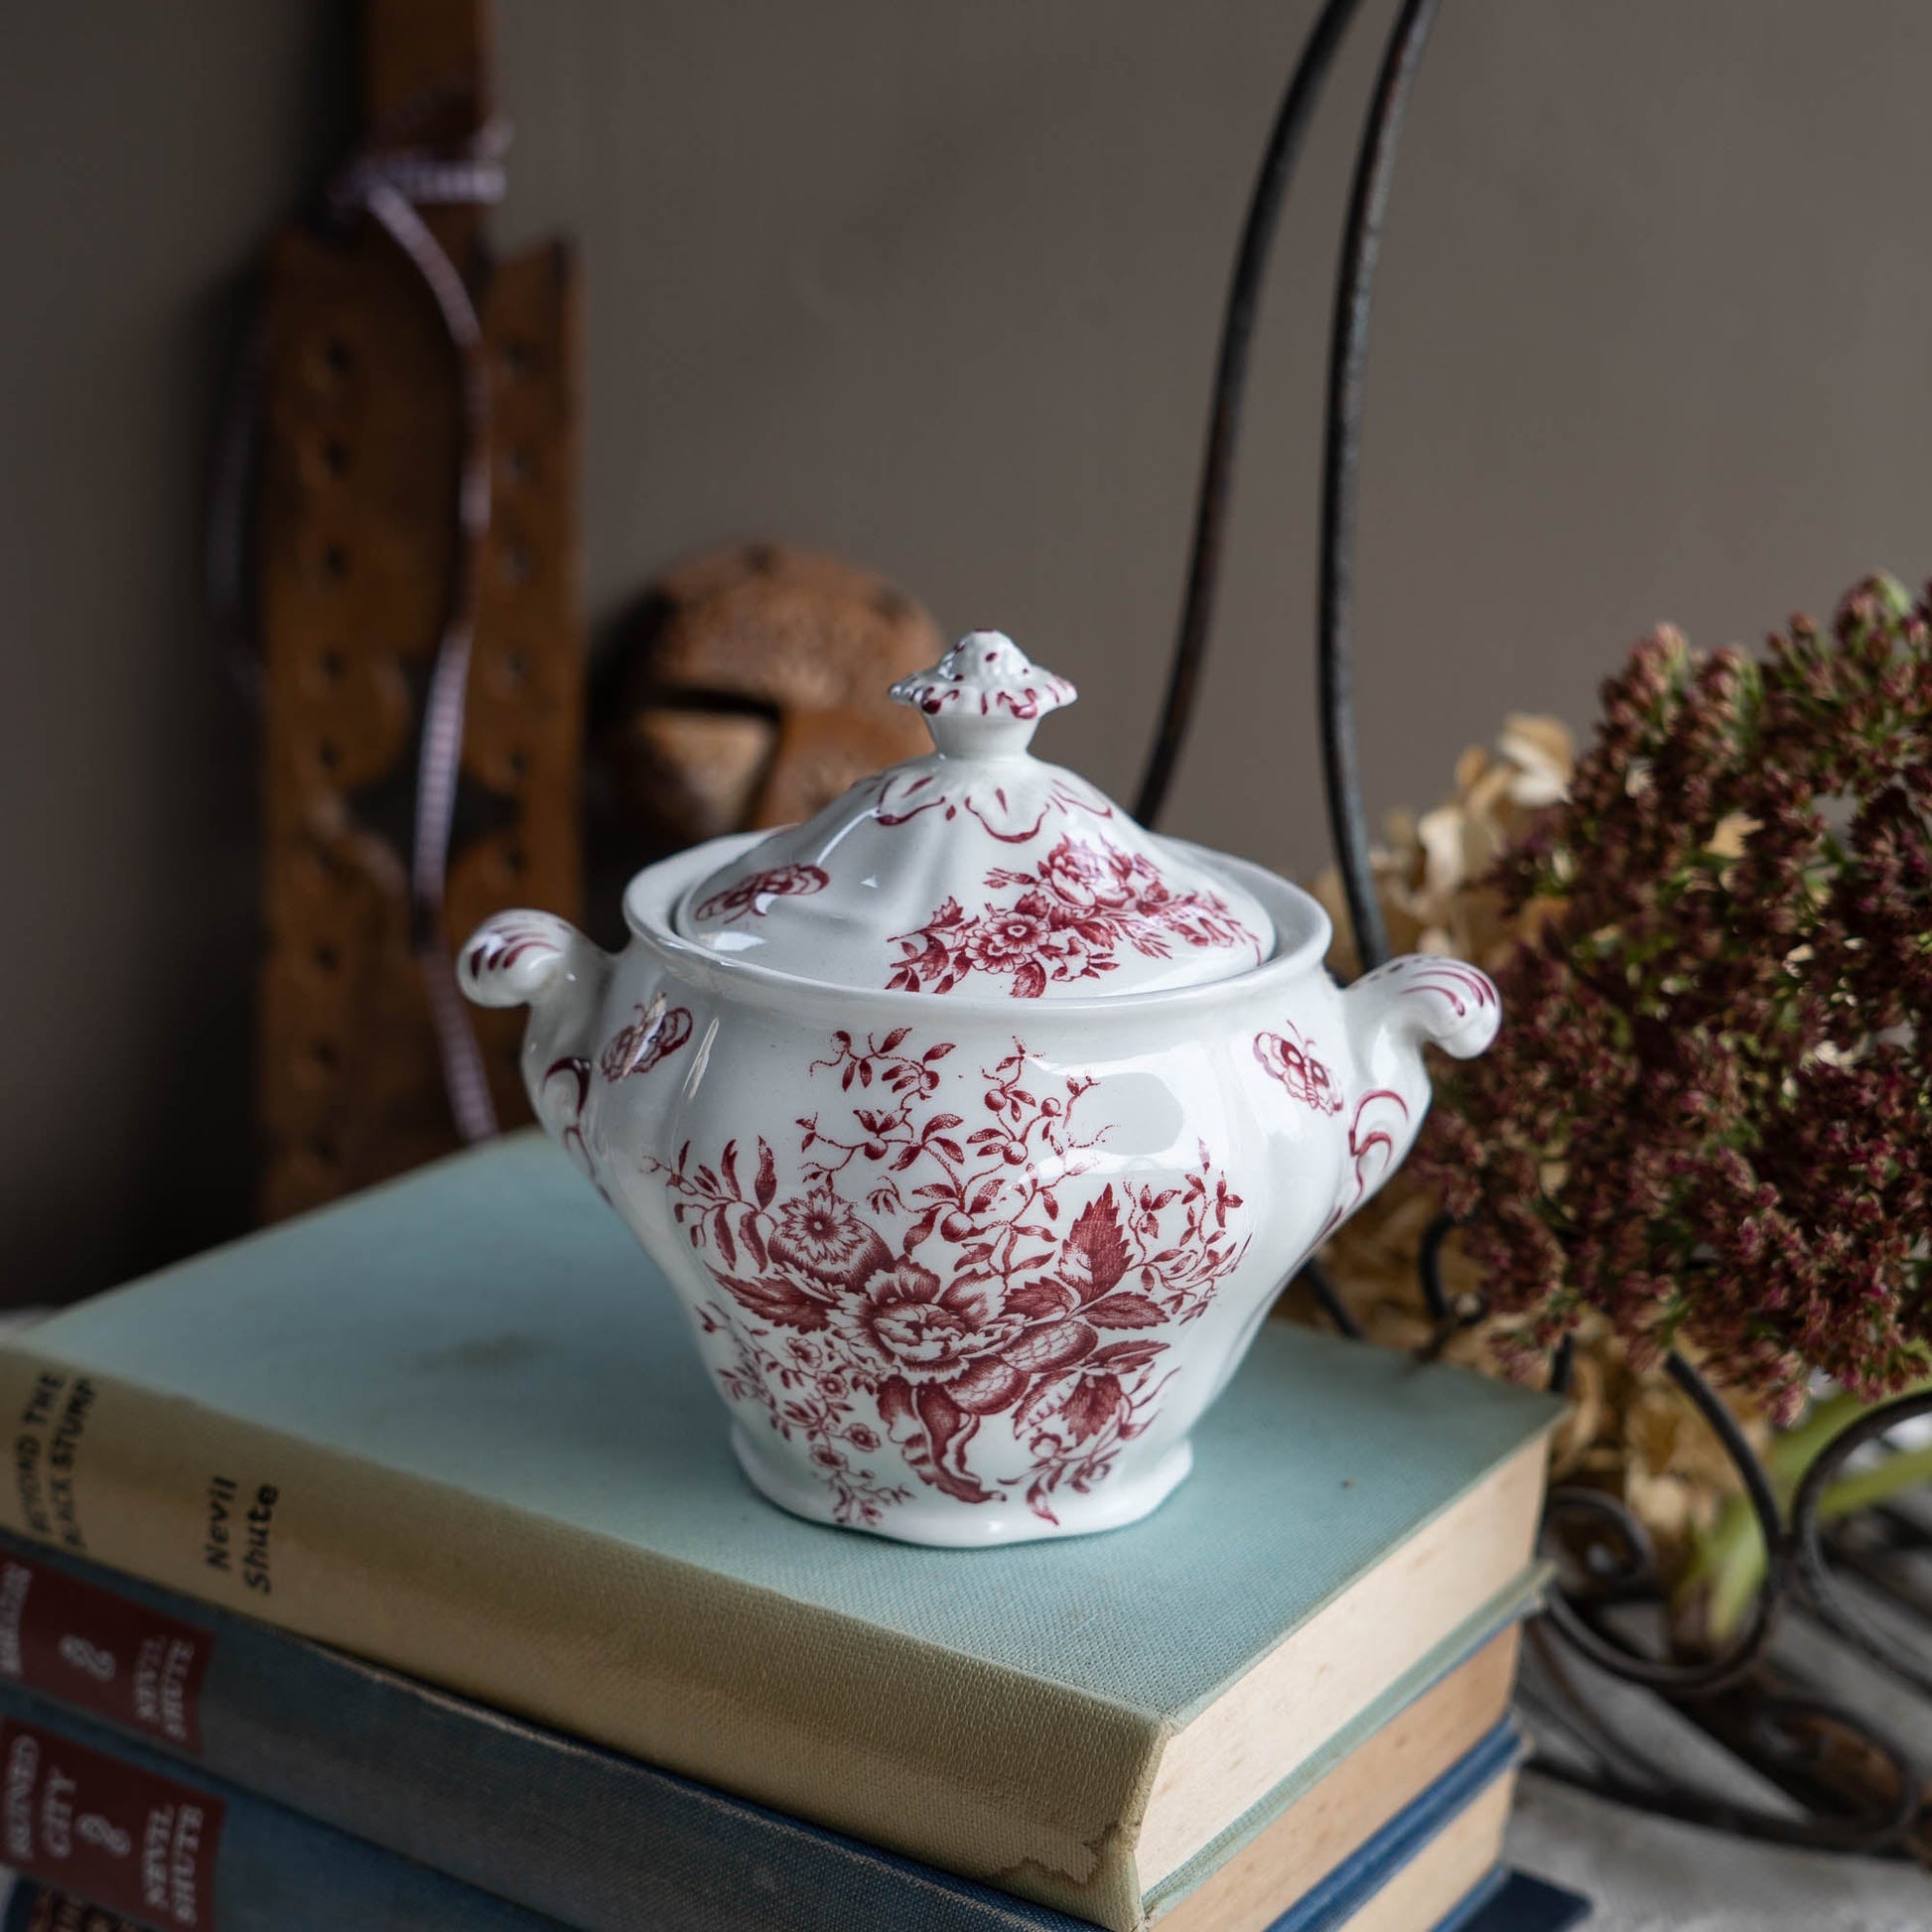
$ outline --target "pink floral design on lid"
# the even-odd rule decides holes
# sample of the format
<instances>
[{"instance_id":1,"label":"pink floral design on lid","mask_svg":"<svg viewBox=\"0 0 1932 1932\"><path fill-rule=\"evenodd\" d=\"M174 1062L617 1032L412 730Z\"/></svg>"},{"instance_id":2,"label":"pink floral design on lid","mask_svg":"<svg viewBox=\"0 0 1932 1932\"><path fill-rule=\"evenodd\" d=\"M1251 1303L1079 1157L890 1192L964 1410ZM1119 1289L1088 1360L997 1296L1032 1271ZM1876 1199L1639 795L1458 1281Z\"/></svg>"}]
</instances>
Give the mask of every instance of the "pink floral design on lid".
<instances>
[{"instance_id":1,"label":"pink floral design on lid","mask_svg":"<svg viewBox=\"0 0 1932 1932\"><path fill-rule=\"evenodd\" d=\"M748 915L762 917L773 899L819 893L830 883L829 874L820 866L795 863L756 873L718 891L695 907L694 918L728 924Z\"/></svg>"},{"instance_id":2,"label":"pink floral design on lid","mask_svg":"<svg viewBox=\"0 0 1932 1932\"><path fill-rule=\"evenodd\" d=\"M1216 894L1173 890L1144 854L1125 852L1101 839L1091 843L1064 836L1030 870L995 869L985 877L987 890L1019 889L1011 903L989 903L970 915L955 897L948 897L917 930L894 936L901 952L887 982L889 989L948 993L971 973L1007 979L1013 997L1038 999L1050 983L1090 980L1117 969L1121 948L1154 960L1171 957L1175 942L1197 948L1249 947L1259 959L1262 944Z\"/></svg>"},{"instance_id":3,"label":"pink floral design on lid","mask_svg":"<svg viewBox=\"0 0 1932 1932\"><path fill-rule=\"evenodd\" d=\"M1039 719L1074 700L1072 683L1035 665L1001 632L974 631L935 665L895 685L892 696L921 710L934 751L862 779L809 820L737 845L687 893L676 915L677 931L709 951L824 986L929 994L1054 1001L1161 991L1234 977L1267 960L1276 936L1269 910L1236 874L1206 855L1149 832L1082 778L1030 753Z\"/></svg>"}]
</instances>

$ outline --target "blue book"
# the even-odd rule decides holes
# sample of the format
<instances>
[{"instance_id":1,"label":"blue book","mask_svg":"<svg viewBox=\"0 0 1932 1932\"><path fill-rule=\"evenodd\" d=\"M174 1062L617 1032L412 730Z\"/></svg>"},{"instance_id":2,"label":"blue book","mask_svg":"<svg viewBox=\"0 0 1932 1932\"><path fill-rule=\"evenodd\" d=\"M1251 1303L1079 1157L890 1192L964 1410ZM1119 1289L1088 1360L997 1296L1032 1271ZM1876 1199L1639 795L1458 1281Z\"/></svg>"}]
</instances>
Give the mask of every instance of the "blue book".
<instances>
[{"instance_id":1,"label":"blue book","mask_svg":"<svg viewBox=\"0 0 1932 1932\"><path fill-rule=\"evenodd\" d=\"M1434 1928L1434 1932L1567 1932L1587 1916L1590 1907L1585 1898L1522 1872L1498 1870L1479 1883ZM133 1921L32 1879L16 1876L0 1894L0 1932L141 1932Z\"/></svg>"},{"instance_id":2,"label":"blue book","mask_svg":"<svg viewBox=\"0 0 1932 1932\"><path fill-rule=\"evenodd\" d=\"M186 1776L178 1763L11 1685L0 1685L0 1843L13 1869L163 1932L555 1932L553 1921L201 1773ZM1495 1726L1396 1817L1270 1925L1266 1932L1395 1932L1414 1925L1464 1927L1493 1889L1510 1773L1521 1749L1508 1722ZM796 1932L867 1932L942 1925L923 1874L902 1866L877 1895L862 1880L840 1899L800 1899L782 1863L763 1875ZM768 1919L765 1902L712 1875L674 1901L659 1897L652 1923L662 1932L738 1932ZM1080 1922L1049 1910L987 1897L1003 1915L976 1921L1020 1932L1089 1932ZM958 1896L958 1881L946 1881L941 1898Z\"/></svg>"},{"instance_id":3,"label":"blue book","mask_svg":"<svg viewBox=\"0 0 1932 1932\"><path fill-rule=\"evenodd\" d=\"M1435 1927L1435 1932L1567 1932L1588 1915L1588 1902L1580 1896L1521 1872L1498 1871L1479 1885ZM10 1889L0 1890L0 1932L139 1932L133 1921L32 1879L14 1877Z\"/></svg>"},{"instance_id":4,"label":"blue book","mask_svg":"<svg viewBox=\"0 0 1932 1932\"><path fill-rule=\"evenodd\" d=\"M1272 1922L1270 1932L1376 1932L1418 1925L1449 1929L1464 1925L1487 1902L1500 1880L1497 1860L1515 1766L1522 1755L1521 1738L1505 1721L1400 1813Z\"/></svg>"},{"instance_id":5,"label":"blue book","mask_svg":"<svg viewBox=\"0 0 1932 1932\"><path fill-rule=\"evenodd\" d=\"M186 1776L179 1764L8 1684L0 1684L0 1856L10 1867L163 1932L420 1932L428 1926L471 1932L555 1932L556 1922L202 1774Z\"/></svg>"},{"instance_id":6,"label":"blue book","mask_svg":"<svg viewBox=\"0 0 1932 1932\"><path fill-rule=\"evenodd\" d=\"M367 1658L412 1678L861 1841L1122 1932L1169 1911L1262 1834L1320 1777L1521 1609L1541 1579L1532 1555L1551 1399L1286 1324L1269 1324L1195 1438L1195 1473L1152 1518L1109 1535L976 1552L912 1548L791 1519L750 1491L726 1446L726 1422L672 1293L564 1157L535 1135L511 1137L56 1315L0 1351L0 1411L10 1416L14 1480L0 1487L0 1526Z\"/></svg>"},{"instance_id":7,"label":"blue book","mask_svg":"<svg viewBox=\"0 0 1932 1932\"><path fill-rule=\"evenodd\" d=\"M1439 1932L1564 1932L1584 1922L1591 1911L1590 1902L1583 1896L1535 1876L1517 1871L1500 1871L1468 1901L1467 1915L1457 1925L1453 1919Z\"/></svg>"},{"instance_id":8,"label":"blue book","mask_svg":"<svg viewBox=\"0 0 1932 1932\"><path fill-rule=\"evenodd\" d=\"M926 1932L991 1932L1020 1924L1070 1925L1064 1916L785 1817L606 1749L587 1745L239 1615L0 1534L0 1675L220 1779L590 1932L634 1932L702 1922L709 1906L726 1900L737 1932L895 1926L914 1895ZM1267 1922L1250 1904L1310 1887L1493 1730L1507 1709L1515 1656L1513 1628L1490 1639L1351 1751L1316 1765L1322 1775L1194 1890L1172 1901L1222 1932Z\"/></svg>"}]
</instances>

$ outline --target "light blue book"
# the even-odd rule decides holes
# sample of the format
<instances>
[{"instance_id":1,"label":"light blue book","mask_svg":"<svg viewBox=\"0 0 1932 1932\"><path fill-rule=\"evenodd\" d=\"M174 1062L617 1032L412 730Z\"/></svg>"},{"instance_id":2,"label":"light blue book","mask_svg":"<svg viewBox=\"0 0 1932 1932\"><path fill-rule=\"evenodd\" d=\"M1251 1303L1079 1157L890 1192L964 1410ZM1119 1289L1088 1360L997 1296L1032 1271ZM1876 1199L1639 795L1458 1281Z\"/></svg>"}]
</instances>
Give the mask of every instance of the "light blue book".
<instances>
[{"instance_id":1,"label":"light blue book","mask_svg":"<svg viewBox=\"0 0 1932 1932\"><path fill-rule=\"evenodd\" d=\"M1523 1606L1539 1582L1531 1551L1552 1403L1543 1397L1282 1324L1271 1325L1197 1436L1195 1475L1151 1519L1107 1536L990 1551L926 1551L808 1524L777 1513L745 1485L674 1297L573 1169L536 1137L514 1137L60 1314L0 1354L0 1402L14 1417L15 1476L0 1511L8 1527L769 1808L1121 1932L1183 1899L1349 1752Z\"/></svg>"}]
</instances>

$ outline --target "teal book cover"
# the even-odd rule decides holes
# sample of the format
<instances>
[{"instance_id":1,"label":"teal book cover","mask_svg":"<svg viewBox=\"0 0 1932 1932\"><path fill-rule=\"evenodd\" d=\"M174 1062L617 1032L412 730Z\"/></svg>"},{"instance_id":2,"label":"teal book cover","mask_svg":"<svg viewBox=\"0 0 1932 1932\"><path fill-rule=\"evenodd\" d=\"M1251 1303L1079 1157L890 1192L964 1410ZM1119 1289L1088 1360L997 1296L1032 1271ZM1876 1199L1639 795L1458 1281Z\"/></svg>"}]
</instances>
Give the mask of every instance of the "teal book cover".
<instances>
[{"instance_id":1,"label":"teal book cover","mask_svg":"<svg viewBox=\"0 0 1932 1932\"><path fill-rule=\"evenodd\" d=\"M684 1311L615 1217L546 1142L519 1135L61 1313L0 1354L0 1397L15 1417L15 1481L3 1491L7 1526L866 1840L1112 1926L1132 1926L1147 1894L1232 1853L1294 1795L1297 1769L1378 1724L1524 1601L1549 1400L1285 1324L1271 1324L1196 1436L1196 1471L1153 1518L1104 1536L979 1552L917 1549L790 1519L751 1491L727 1449L725 1416L689 1343ZM1254 1768L1256 1725L1283 1757Z\"/></svg>"}]
</instances>

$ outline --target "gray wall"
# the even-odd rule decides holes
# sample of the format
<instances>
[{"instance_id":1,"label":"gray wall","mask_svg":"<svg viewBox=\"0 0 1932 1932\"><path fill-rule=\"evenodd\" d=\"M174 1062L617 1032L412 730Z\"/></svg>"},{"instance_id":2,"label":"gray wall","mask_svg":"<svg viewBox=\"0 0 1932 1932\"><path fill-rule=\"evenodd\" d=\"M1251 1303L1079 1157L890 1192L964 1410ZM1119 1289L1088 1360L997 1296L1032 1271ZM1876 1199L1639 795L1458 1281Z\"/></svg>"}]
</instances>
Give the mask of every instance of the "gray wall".
<instances>
[{"instance_id":1,"label":"gray wall","mask_svg":"<svg viewBox=\"0 0 1932 1932\"><path fill-rule=\"evenodd\" d=\"M1176 600L1217 312L1251 168L1311 0L821 0L817 1L503 0L503 92L517 123L506 243L564 225L582 237L590 274L589 567L594 621L683 548L759 531L842 549L901 578L952 627L998 622L1086 693L1045 749L1125 790L1146 743ZM1909 576L1931 569L1924 120L1932 10L1907 0L1449 0L1424 70L1398 178L1372 345L1358 611L1367 776L1376 806L1432 799L1458 750L1516 707L1587 718L1594 683L1635 633L1669 616L1707 643L1754 634L1880 563ZM337 8L309 0L102 1L16 18L0 69L0 230L11 255L0 313L0 580L9 1102L0 1118L0 1277L11 1300L75 1294L227 1231L247 1210L246 1036L251 935L249 714L225 682L196 601L199 492L237 283L261 237L317 180L346 129L347 42ZM1388 4L1342 64L1285 226L1252 403L1218 650L1172 826L1302 872L1321 859L1308 665L1321 345L1354 119Z\"/></svg>"}]
</instances>

